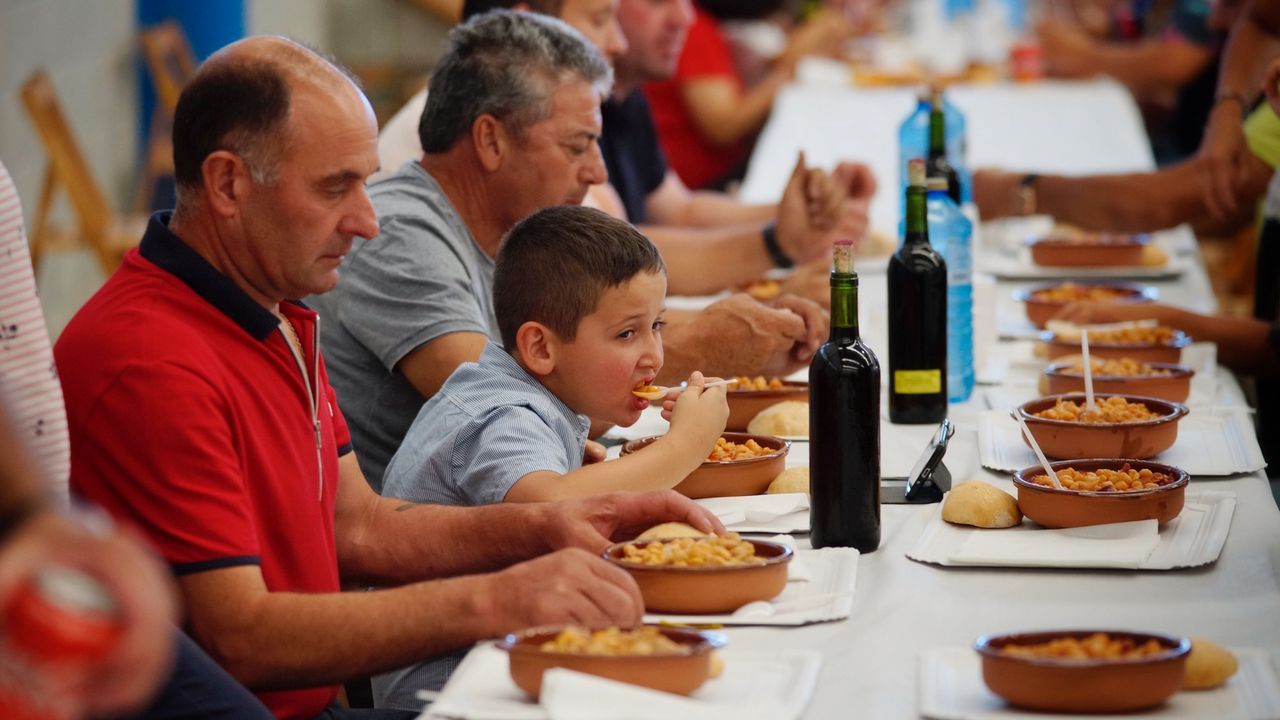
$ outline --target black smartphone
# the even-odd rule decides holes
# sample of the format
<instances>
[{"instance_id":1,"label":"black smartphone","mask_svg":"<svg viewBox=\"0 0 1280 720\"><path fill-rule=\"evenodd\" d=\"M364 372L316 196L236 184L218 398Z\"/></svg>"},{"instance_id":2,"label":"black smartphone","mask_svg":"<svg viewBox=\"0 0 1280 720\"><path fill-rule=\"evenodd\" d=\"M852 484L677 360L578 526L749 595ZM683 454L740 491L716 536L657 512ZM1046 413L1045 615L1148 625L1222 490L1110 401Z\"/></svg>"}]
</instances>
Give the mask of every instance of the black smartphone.
<instances>
[{"instance_id":1,"label":"black smartphone","mask_svg":"<svg viewBox=\"0 0 1280 720\"><path fill-rule=\"evenodd\" d=\"M898 504L905 503L929 503L940 502L943 496L950 488L950 475L942 461L950 439L954 434L954 426L948 419L944 419L938 427L931 440L919 457L906 478L886 478L882 480L881 497L882 503Z\"/></svg>"}]
</instances>

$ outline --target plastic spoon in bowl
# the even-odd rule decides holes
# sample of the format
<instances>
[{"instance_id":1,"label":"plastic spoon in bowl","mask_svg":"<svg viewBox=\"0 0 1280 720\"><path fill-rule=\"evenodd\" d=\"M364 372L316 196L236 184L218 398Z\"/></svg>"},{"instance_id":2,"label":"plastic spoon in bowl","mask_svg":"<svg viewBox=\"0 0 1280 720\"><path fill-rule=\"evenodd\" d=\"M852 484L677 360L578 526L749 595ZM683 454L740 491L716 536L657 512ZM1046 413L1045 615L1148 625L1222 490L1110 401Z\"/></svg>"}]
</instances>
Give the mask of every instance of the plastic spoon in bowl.
<instances>
[{"instance_id":1,"label":"plastic spoon in bowl","mask_svg":"<svg viewBox=\"0 0 1280 720\"><path fill-rule=\"evenodd\" d=\"M632 390L632 394L640 398L651 400L663 399L672 389L683 389L684 385L679 388L649 385ZM736 378L729 378L708 382L703 385L704 389L721 385L735 385L739 382Z\"/></svg>"},{"instance_id":2,"label":"plastic spoon in bowl","mask_svg":"<svg viewBox=\"0 0 1280 720\"><path fill-rule=\"evenodd\" d=\"M1092 370L1090 356L1088 336L1090 331L1086 328L1081 328L1081 345L1083 361L1084 384L1086 397L1086 413L1092 413L1096 412L1095 399L1093 388Z\"/></svg>"},{"instance_id":3,"label":"plastic spoon in bowl","mask_svg":"<svg viewBox=\"0 0 1280 720\"><path fill-rule=\"evenodd\" d=\"M1029 429L1023 416L1019 409L1015 409L1013 414L1017 419L1026 438L1036 455L1039 461L1056 489L1063 489L1060 480Z\"/></svg>"}]
</instances>

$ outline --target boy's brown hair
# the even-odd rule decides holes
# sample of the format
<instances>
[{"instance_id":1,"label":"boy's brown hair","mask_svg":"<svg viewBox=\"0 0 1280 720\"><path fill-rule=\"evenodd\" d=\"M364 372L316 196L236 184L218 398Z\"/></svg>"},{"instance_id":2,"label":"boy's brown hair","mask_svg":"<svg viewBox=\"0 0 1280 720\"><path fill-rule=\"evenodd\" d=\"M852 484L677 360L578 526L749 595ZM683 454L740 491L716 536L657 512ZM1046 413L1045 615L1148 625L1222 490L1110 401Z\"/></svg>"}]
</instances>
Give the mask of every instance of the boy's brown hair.
<instances>
[{"instance_id":1,"label":"boy's brown hair","mask_svg":"<svg viewBox=\"0 0 1280 720\"><path fill-rule=\"evenodd\" d=\"M504 345L509 353L516 354L516 333L524 323L534 321L544 324L565 341L573 341L580 321L595 310L605 290L621 285L641 273L665 273L664 261L653 243L628 223L614 218L596 209L577 206L554 206L534 213L516 224L502 241L496 260L494 287L495 314Z\"/></svg>"}]
</instances>

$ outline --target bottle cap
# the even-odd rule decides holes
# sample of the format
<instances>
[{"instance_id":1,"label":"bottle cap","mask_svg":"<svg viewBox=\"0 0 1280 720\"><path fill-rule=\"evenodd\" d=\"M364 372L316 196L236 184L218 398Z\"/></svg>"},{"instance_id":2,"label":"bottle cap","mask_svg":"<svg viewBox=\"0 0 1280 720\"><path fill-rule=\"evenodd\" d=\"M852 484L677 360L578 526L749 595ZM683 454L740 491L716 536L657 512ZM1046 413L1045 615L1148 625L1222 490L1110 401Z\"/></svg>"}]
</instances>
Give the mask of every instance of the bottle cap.
<instances>
[{"instance_id":1,"label":"bottle cap","mask_svg":"<svg viewBox=\"0 0 1280 720\"><path fill-rule=\"evenodd\" d=\"M833 245L833 272L841 274L852 274L854 263L854 251L853 242L849 240L838 240Z\"/></svg>"},{"instance_id":2,"label":"bottle cap","mask_svg":"<svg viewBox=\"0 0 1280 720\"><path fill-rule=\"evenodd\" d=\"M20 583L4 612L4 626L12 644L32 659L48 663L84 662L102 656L117 642L122 629L117 601L100 582L84 572L63 566L50 566L37 571Z\"/></svg>"},{"instance_id":3,"label":"bottle cap","mask_svg":"<svg viewBox=\"0 0 1280 720\"><path fill-rule=\"evenodd\" d=\"M908 161L908 185L919 187L924 187L926 174L925 165L925 160L921 158L916 158Z\"/></svg>"}]
</instances>

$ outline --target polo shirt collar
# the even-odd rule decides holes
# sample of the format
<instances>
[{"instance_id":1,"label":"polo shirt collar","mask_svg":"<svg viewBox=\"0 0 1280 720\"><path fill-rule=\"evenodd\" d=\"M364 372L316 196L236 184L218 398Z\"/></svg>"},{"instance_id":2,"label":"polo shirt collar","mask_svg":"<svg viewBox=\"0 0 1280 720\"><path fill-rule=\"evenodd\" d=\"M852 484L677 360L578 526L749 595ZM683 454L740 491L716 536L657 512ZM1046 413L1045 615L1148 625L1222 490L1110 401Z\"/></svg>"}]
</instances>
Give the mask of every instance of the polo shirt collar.
<instances>
[{"instance_id":1,"label":"polo shirt collar","mask_svg":"<svg viewBox=\"0 0 1280 720\"><path fill-rule=\"evenodd\" d=\"M586 433L590 427L590 420L585 416L577 414L526 370L506 351L496 343L488 342L482 352L482 361L503 374L529 385L551 402L570 424L578 428L580 433Z\"/></svg>"},{"instance_id":2,"label":"polo shirt collar","mask_svg":"<svg viewBox=\"0 0 1280 720\"><path fill-rule=\"evenodd\" d=\"M152 214L139 248L141 256L180 280L200 296L239 325L254 338L260 341L265 340L280 325L276 316L255 301L237 285L220 272L168 228L173 211L165 211Z\"/></svg>"}]
</instances>

